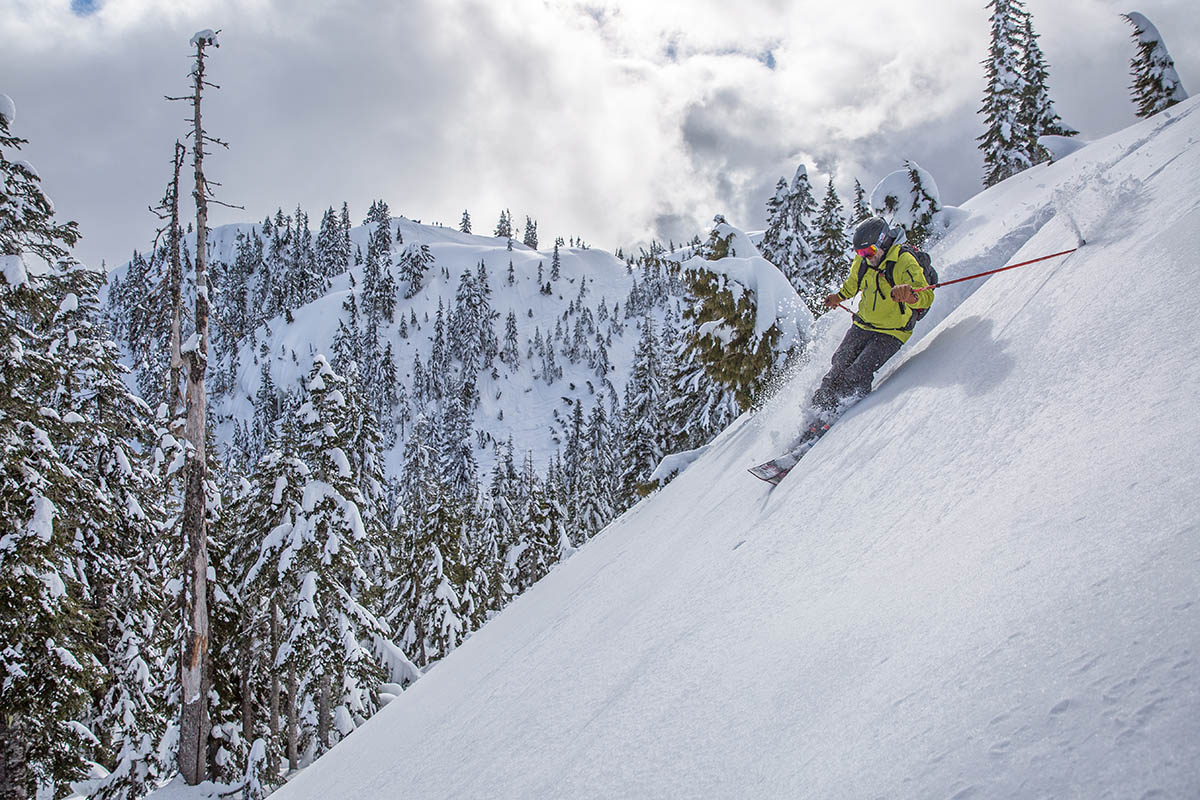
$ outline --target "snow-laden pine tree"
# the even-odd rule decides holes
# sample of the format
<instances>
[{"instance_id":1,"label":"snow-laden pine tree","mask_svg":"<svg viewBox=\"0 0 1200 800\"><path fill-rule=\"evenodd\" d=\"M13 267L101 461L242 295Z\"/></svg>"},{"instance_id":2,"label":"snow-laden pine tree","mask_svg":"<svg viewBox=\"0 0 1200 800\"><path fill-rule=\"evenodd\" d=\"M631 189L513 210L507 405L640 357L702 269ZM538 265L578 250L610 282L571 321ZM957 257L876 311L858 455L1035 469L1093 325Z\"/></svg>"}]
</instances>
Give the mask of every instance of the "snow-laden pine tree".
<instances>
[{"instance_id":1,"label":"snow-laden pine tree","mask_svg":"<svg viewBox=\"0 0 1200 800\"><path fill-rule=\"evenodd\" d=\"M404 295L405 299L412 299L422 288L426 271L435 260L427 245L414 243L407 246L400 258L399 280L405 287Z\"/></svg>"},{"instance_id":2,"label":"snow-laden pine tree","mask_svg":"<svg viewBox=\"0 0 1200 800\"><path fill-rule=\"evenodd\" d=\"M518 490L518 477L515 467L511 437L502 448L497 447L497 456L490 481L481 510L482 517L480 525L484 537L494 543L497 560L484 568L488 570L488 586L487 603L490 608L498 610L508 603L514 593L511 582L515 561L511 556L519 541L517 516L519 511Z\"/></svg>"},{"instance_id":3,"label":"snow-laden pine tree","mask_svg":"<svg viewBox=\"0 0 1200 800\"><path fill-rule=\"evenodd\" d=\"M349 415L363 411L349 409L345 379L335 373L322 355L316 357L304 386L307 399L300 408L299 458L310 470L301 493L300 509L290 530L281 533L285 545L266 563L280 574L287 593L281 608L284 624L277 664L287 673L292 718L288 739L289 755L305 758L319 755L358 726L377 709L377 686L386 677L369 643L388 638L388 630L374 612L378 597L363 564L381 561L382 532L379 519L363 516L359 481L348 454L354 447L341 423Z\"/></svg>"},{"instance_id":4,"label":"snow-laden pine tree","mask_svg":"<svg viewBox=\"0 0 1200 800\"><path fill-rule=\"evenodd\" d=\"M389 206L384 200L379 199L372 202L369 208L368 213L364 221L364 225L374 222L380 225L386 225L390 227L390 222L391 218Z\"/></svg>"},{"instance_id":5,"label":"snow-laden pine tree","mask_svg":"<svg viewBox=\"0 0 1200 800\"><path fill-rule=\"evenodd\" d=\"M825 312L824 297L842 282L847 268L850 243L846 234L847 222L843 214L842 205L830 176L822 203L814 222L814 261L817 266L812 275L809 286L810 292L802 297L815 316Z\"/></svg>"},{"instance_id":6,"label":"snow-laden pine tree","mask_svg":"<svg viewBox=\"0 0 1200 800\"><path fill-rule=\"evenodd\" d=\"M511 239L513 235L513 231L511 219L511 214L509 210L505 209L501 213L500 217L494 232L493 236L497 238L506 238Z\"/></svg>"},{"instance_id":7,"label":"snow-laden pine tree","mask_svg":"<svg viewBox=\"0 0 1200 800\"><path fill-rule=\"evenodd\" d=\"M362 302L362 311L368 328L385 320L390 323L394 320L397 282L393 273L392 242L390 222L378 224L371 233L363 275Z\"/></svg>"},{"instance_id":8,"label":"snow-laden pine tree","mask_svg":"<svg viewBox=\"0 0 1200 800\"><path fill-rule=\"evenodd\" d=\"M419 666L424 666L451 651L466 633L459 612L459 588L462 584L462 547L463 504L453 493L442 475L443 466L438 452L439 432L434 422L421 413L414 421L412 434L406 443L399 504L404 511L393 540L398 546L389 557L398 568L399 576L391 585L387 597L388 614L399 633L401 646Z\"/></svg>"},{"instance_id":9,"label":"snow-laden pine tree","mask_svg":"<svg viewBox=\"0 0 1200 800\"><path fill-rule=\"evenodd\" d=\"M1140 118L1148 117L1187 99L1188 95L1175 68L1174 62L1168 51L1158 30L1143 14L1131 12L1122 16L1135 28L1132 37L1138 49L1130 63L1133 82L1130 88L1136 108L1136 115Z\"/></svg>"},{"instance_id":10,"label":"snow-laden pine tree","mask_svg":"<svg viewBox=\"0 0 1200 800\"><path fill-rule=\"evenodd\" d=\"M341 224L332 206L330 206L323 215L315 246L315 256L317 271L327 280L345 272L349 267L349 253L344 250Z\"/></svg>"},{"instance_id":11,"label":"snow-laden pine tree","mask_svg":"<svg viewBox=\"0 0 1200 800\"><path fill-rule=\"evenodd\" d=\"M62 301L30 267L58 272L79 236L74 223L56 223L51 202L41 190L39 175L16 155L26 141L10 133L14 107L9 97L0 94L0 378L5 388L0 394L0 576L0 798L30 798L41 784L64 790L67 780L82 778L84 759L92 744L82 720L92 687L90 626L81 604L87 590L73 563L78 551L72 518L91 509L93 487L71 465L61 448L71 440L70 426L87 423L67 416L72 410L55 408L51 401L58 387L60 363L51 346L56 339L55 322Z\"/></svg>"},{"instance_id":12,"label":"snow-laden pine tree","mask_svg":"<svg viewBox=\"0 0 1200 800\"><path fill-rule=\"evenodd\" d=\"M150 464L156 437L151 410L126 387L119 353L102 324L97 299L103 275L85 268L77 267L43 278L54 296L62 298L53 321L50 351L55 357L58 374L43 415L62 408L68 438L57 445L69 464L90 489L87 505L64 510L71 526L85 588L82 601L94 628L93 646L102 669L92 727L99 743L95 757L110 771L107 779L92 788L91 796L100 798L139 797L153 789L165 768L157 753L168 725L165 683L157 665L171 645L171 630L161 617L165 605L161 578L167 561L162 541L166 523L162 486Z\"/></svg>"},{"instance_id":13,"label":"snow-laden pine tree","mask_svg":"<svg viewBox=\"0 0 1200 800\"><path fill-rule=\"evenodd\" d=\"M991 9L989 58L985 61L986 86L982 105L978 113L984 115L985 131L978 139L984 158L984 186L991 186L1029 167L1031 162L1028 152L1031 130L1022 112L1026 94L1026 82L1022 72L1022 39L1024 35L1026 14L1019 0L990 0L987 7Z\"/></svg>"},{"instance_id":14,"label":"snow-laden pine tree","mask_svg":"<svg viewBox=\"0 0 1200 800\"><path fill-rule=\"evenodd\" d=\"M848 221L848 228L853 228L859 223L872 215L866 196L865 191L860 181L856 178L855 183L855 193L851 217Z\"/></svg>"},{"instance_id":15,"label":"snow-laden pine tree","mask_svg":"<svg viewBox=\"0 0 1200 800\"><path fill-rule=\"evenodd\" d=\"M768 204L768 225L760 246L763 257L779 268L797 291L802 293L810 272L813 255L812 240L812 219L817 207L807 174L807 168L800 164L789 187L783 193L783 178L777 186L776 194Z\"/></svg>"},{"instance_id":16,"label":"snow-laden pine tree","mask_svg":"<svg viewBox=\"0 0 1200 800\"><path fill-rule=\"evenodd\" d=\"M630 505L652 488L647 481L666 451L664 443L665 428L664 424L666 389L666 377L662 372L662 355L653 317L646 316L641 323L641 336L634 355L634 360L626 390L625 402L622 409L620 451L620 478L621 496Z\"/></svg>"},{"instance_id":17,"label":"snow-laden pine tree","mask_svg":"<svg viewBox=\"0 0 1200 800\"><path fill-rule=\"evenodd\" d=\"M240 620L235 641L222 645L227 652L236 653L241 680L243 740L264 739L268 759L267 782L278 782L284 746L283 731L283 665L280 661L285 609L292 606L293 578L281 557L289 546L289 538L303 512L303 491L312 473L299 457L298 432L295 423L289 419L273 437L266 454L257 463L248 489L230 508L229 519L238 521L230 560L238 581Z\"/></svg>"},{"instance_id":18,"label":"snow-laden pine tree","mask_svg":"<svg viewBox=\"0 0 1200 800\"><path fill-rule=\"evenodd\" d=\"M667 452L680 452L694 449L705 444L734 420L741 411L735 391L712 377L703 346L699 341L697 308L685 308L683 333L677 338L670 381L670 393L664 404L665 428L669 433L665 445ZM705 292L707 288L706 282L699 280L694 291Z\"/></svg>"},{"instance_id":19,"label":"snow-laden pine tree","mask_svg":"<svg viewBox=\"0 0 1200 800\"><path fill-rule=\"evenodd\" d=\"M460 222L459 231L466 234L472 234L471 225L471 219L468 210L464 209Z\"/></svg>"},{"instance_id":20,"label":"snow-laden pine tree","mask_svg":"<svg viewBox=\"0 0 1200 800\"><path fill-rule=\"evenodd\" d=\"M510 581L514 594L520 594L546 575L552 566L573 551L566 533L566 511L561 502L560 487L550 478L544 481L533 471L531 459L527 456L521 477L523 486L518 524L520 539L509 555L513 568Z\"/></svg>"},{"instance_id":21,"label":"snow-laden pine tree","mask_svg":"<svg viewBox=\"0 0 1200 800\"><path fill-rule=\"evenodd\" d=\"M683 266L687 303L683 311L683 335L686 350L680 356L680 365L702 365L708 377L722 392L732 393L740 412L746 410L782 366L788 352L802 343L796 316L809 317L800 298L783 282L766 288L765 297L785 305L794 301L798 308L759 308L759 283L777 280L776 275L760 269L768 265L745 235L718 217L708 241L700 250L701 255L685 262ZM709 391L707 400L698 407L720 411L725 402ZM738 256L736 263L722 262L725 257Z\"/></svg>"},{"instance_id":22,"label":"snow-laden pine tree","mask_svg":"<svg viewBox=\"0 0 1200 800\"><path fill-rule=\"evenodd\" d=\"M614 434L602 400L598 400L588 417L583 436L584 443L580 482L576 504L576 528L582 540L586 541L596 534L616 516L618 505L615 486L617 458L614 446Z\"/></svg>"}]
</instances>

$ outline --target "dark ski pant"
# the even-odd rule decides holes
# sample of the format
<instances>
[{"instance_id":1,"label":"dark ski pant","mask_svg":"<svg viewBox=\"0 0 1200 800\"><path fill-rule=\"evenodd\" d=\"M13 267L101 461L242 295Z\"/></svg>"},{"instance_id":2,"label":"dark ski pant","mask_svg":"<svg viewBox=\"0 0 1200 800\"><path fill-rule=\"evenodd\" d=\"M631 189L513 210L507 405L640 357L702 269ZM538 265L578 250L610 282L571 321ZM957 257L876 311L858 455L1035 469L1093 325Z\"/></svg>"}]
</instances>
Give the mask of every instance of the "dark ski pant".
<instances>
[{"instance_id":1,"label":"dark ski pant","mask_svg":"<svg viewBox=\"0 0 1200 800\"><path fill-rule=\"evenodd\" d=\"M898 351L902 343L899 339L889 334L869 331L852 324L831 360L832 367L823 379L820 386L812 397L811 404L818 414L828 422L841 403L850 398L860 398L870 392L874 375L879 368Z\"/></svg>"}]
</instances>

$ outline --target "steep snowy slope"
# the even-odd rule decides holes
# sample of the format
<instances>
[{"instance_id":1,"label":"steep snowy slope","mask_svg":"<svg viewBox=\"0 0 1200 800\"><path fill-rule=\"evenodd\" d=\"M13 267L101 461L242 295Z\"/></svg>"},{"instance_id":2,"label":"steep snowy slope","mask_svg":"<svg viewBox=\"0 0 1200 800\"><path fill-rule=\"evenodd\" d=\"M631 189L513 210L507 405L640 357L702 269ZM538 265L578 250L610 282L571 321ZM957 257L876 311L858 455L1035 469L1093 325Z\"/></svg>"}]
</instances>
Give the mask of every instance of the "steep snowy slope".
<instances>
[{"instance_id":1,"label":"steep snowy slope","mask_svg":"<svg viewBox=\"0 0 1200 800\"><path fill-rule=\"evenodd\" d=\"M1196 250L1200 227L1200 114L1195 100L982 193L934 252L944 278L1075 246L1079 230L1088 244L1070 257L940 292L922 336L904 349L873 395L851 410L774 491L743 472L794 434L800 406L849 320L827 314L813 360L764 411L743 417L673 484L637 506L523 596L376 717L278 793L279 798L781 797L860 798L1074 797L1103 798L1193 797L1200 793L1200 571L1200 360L1196 355Z\"/></svg>"}]
</instances>

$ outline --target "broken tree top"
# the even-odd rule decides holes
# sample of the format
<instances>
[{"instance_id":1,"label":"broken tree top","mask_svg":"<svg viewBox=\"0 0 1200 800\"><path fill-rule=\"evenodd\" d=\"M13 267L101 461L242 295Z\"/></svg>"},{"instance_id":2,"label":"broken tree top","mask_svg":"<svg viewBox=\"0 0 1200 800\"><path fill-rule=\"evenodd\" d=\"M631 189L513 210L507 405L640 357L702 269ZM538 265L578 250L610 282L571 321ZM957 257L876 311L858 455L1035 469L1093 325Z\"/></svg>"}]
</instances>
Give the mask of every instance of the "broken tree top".
<instances>
[{"instance_id":1,"label":"broken tree top","mask_svg":"<svg viewBox=\"0 0 1200 800\"><path fill-rule=\"evenodd\" d=\"M194 34L189 43L194 46L202 44L206 46L219 46L217 39L217 33L210 29L204 29Z\"/></svg>"}]
</instances>

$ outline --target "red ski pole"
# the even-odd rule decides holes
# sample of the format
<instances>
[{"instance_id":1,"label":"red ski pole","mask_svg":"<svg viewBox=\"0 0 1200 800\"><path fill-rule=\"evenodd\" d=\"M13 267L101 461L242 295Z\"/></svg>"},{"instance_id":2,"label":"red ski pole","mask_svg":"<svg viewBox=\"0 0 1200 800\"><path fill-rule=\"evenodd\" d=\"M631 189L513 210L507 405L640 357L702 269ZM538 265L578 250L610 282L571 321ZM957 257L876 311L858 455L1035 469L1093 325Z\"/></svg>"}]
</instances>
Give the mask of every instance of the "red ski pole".
<instances>
[{"instance_id":1,"label":"red ski pole","mask_svg":"<svg viewBox=\"0 0 1200 800\"><path fill-rule=\"evenodd\" d=\"M1078 247L1071 249L995 269L971 275L948 281L940 282L931 286L921 287L918 291L925 291L966 281L1025 266L1069 254L1076 251ZM1085 243L1081 242L1081 246Z\"/></svg>"},{"instance_id":2,"label":"red ski pole","mask_svg":"<svg viewBox=\"0 0 1200 800\"><path fill-rule=\"evenodd\" d=\"M1033 264L1072 253L1080 248L1076 247L1070 249L1011 265L951 280L938 283L918 289L918 291L927 291L946 286L983 277L1005 271ZM853 315L855 311L840 303L837 307ZM1081 241L1079 247L1083 246L1087 242Z\"/></svg>"}]
</instances>

